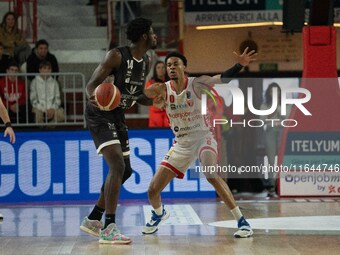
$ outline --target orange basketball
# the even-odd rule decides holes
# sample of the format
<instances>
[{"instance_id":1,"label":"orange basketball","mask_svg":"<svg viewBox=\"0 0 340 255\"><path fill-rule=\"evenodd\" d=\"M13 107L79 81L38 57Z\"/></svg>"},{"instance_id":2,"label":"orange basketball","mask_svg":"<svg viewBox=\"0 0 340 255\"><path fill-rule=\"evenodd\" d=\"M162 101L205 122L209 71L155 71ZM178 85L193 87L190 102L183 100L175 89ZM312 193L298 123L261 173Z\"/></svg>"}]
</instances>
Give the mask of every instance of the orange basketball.
<instances>
[{"instance_id":1,"label":"orange basketball","mask_svg":"<svg viewBox=\"0 0 340 255\"><path fill-rule=\"evenodd\" d=\"M95 99L99 108L104 111L110 111L114 109L119 105L121 98L121 94L119 89L114 84L110 83L101 83L95 90Z\"/></svg>"}]
</instances>

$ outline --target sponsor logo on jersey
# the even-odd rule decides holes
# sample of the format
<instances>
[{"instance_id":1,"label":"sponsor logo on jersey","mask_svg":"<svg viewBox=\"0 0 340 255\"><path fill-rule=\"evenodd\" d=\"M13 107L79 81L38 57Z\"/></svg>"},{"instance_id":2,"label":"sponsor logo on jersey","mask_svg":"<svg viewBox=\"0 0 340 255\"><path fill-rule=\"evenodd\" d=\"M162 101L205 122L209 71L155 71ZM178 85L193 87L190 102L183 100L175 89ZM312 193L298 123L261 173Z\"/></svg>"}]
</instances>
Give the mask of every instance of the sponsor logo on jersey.
<instances>
[{"instance_id":1,"label":"sponsor logo on jersey","mask_svg":"<svg viewBox=\"0 0 340 255\"><path fill-rule=\"evenodd\" d=\"M200 110L197 109L192 112L189 111L176 113L172 114L170 113L168 114L170 118L175 118L173 119L180 118L186 118L192 116L200 115Z\"/></svg>"},{"instance_id":2,"label":"sponsor logo on jersey","mask_svg":"<svg viewBox=\"0 0 340 255\"><path fill-rule=\"evenodd\" d=\"M186 103L182 104L170 104L170 108L171 110L184 109L188 108L188 104Z\"/></svg>"},{"instance_id":3,"label":"sponsor logo on jersey","mask_svg":"<svg viewBox=\"0 0 340 255\"><path fill-rule=\"evenodd\" d=\"M190 126L179 128L181 127L176 126L173 128L174 132L184 131L188 131L192 130L196 128L199 128L201 126L200 123L198 123L192 126ZM178 138L187 135L187 133L183 134L177 135Z\"/></svg>"},{"instance_id":4,"label":"sponsor logo on jersey","mask_svg":"<svg viewBox=\"0 0 340 255\"><path fill-rule=\"evenodd\" d=\"M179 131L187 131L200 127L200 124L198 123L192 126L184 127L179 129Z\"/></svg>"},{"instance_id":5,"label":"sponsor logo on jersey","mask_svg":"<svg viewBox=\"0 0 340 255\"><path fill-rule=\"evenodd\" d=\"M137 86L130 85L130 88L126 88L126 89L129 93L130 94L132 95L136 93L137 91Z\"/></svg>"},{"instance_id":6,"label":"sponsor logo on jersey","mask_svg":"<svg viewBox=\"0 0 340 255\"><path fill-rule=\"evenodd\" d=\"M188 133L183 133L185 134L181 134L176 136L177 138L181 138L188 135Z\"/></svg>"}]
</instances>

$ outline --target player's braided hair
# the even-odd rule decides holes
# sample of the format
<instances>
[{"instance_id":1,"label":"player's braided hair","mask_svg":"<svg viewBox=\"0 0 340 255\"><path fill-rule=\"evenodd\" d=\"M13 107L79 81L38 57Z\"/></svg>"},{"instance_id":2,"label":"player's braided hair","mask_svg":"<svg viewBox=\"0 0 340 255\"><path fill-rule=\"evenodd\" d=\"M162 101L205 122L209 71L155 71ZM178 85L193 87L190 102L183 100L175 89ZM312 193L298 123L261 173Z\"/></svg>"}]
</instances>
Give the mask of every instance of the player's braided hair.
<instances>
[{"instance_id":1,"label":"player's braided hair","mask_svg":"<svg viewBox=\"0 0 340 255\"><path fill-rule=\"evenodd\" d=\"M127 39L131 40L134 44L135 43L141 38L143 34L147 34L150 30L152 23L152 21L151 20L140 17L133 20L128 24L126 33L127 35Z\"/></svg>"}]
</instances>

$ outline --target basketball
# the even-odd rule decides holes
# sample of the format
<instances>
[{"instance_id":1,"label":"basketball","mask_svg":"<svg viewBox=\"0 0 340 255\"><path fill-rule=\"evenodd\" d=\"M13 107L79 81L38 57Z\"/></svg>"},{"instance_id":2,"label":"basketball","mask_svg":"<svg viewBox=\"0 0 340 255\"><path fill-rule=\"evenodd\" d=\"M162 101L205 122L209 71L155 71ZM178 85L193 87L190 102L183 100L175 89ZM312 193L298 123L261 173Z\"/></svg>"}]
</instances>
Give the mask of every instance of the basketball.
<instances>
[{"instance_id":1,"label":"basketball","mask_svg":"<svg viewBox=\"0 0 340 255\"><path fill-rule=\"evenodd\" d=\"M120 91L114 84L110 83L101 83L95 90L95 99L100 110L106 111L110 111L116 108L119 104L121 99L121 95Z\"/></svg>"}]
</instances>

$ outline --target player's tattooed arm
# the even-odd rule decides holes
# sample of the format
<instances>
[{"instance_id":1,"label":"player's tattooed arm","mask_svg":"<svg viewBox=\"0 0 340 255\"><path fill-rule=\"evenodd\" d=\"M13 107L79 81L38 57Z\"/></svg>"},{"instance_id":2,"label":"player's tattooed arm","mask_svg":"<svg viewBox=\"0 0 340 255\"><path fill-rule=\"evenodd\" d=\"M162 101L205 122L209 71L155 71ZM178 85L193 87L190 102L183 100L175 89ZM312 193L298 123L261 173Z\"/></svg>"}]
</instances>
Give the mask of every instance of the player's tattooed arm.
<instances>
[{"instance_id":1,"label":"player's tattooed arm","mask_svg":"<svg viewBox=\"0 0 340 255\"><path fill-rule=\"evenodd\" d=\"M144 90L144 94L149 98L152 98L153 100L153 106L160 109L164 109L166 105L166 87L165 83L154 83Z\"/></svg>"},{"instance_id":2,"label":"player's tattooed arm","mask_svg":"<svg viewBox=\"0 0 340 255\"><path fill-rule=\"evenodd\" d=\"M165 98L166 87L165 83L152 83L148 88L144 89L144 93L147 97L152 98L159 96L164 96Z\"/></svg>"}]
</instances>

